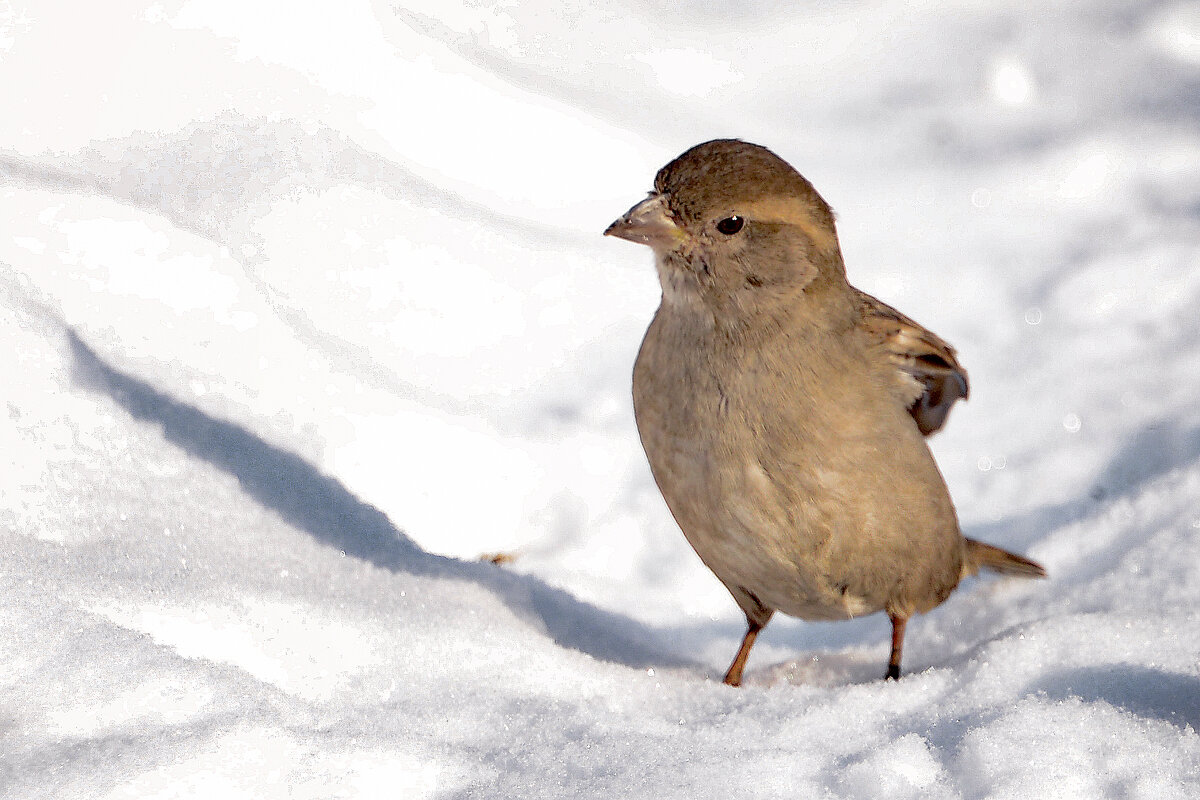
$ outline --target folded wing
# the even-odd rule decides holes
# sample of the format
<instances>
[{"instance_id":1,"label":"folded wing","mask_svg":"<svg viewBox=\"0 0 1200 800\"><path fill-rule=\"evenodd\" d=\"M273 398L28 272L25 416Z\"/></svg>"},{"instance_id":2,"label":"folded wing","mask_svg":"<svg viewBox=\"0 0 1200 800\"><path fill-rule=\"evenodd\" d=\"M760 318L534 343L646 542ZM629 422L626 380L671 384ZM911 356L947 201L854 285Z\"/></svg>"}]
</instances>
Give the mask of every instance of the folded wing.
<instances>
[{"instance_id":1,"label":"folded wing","mask_svg":"<svg viewBox=\"0 0 1200 800\"><path fill-rule=\"evenodd\" d=\"M955 401L969 397L968 373L959 363L954 349L942 339L885 303L863 292L858 291L863 327L869 338L880 347L885 357L895 366L902 397L922 434L928 436L942 427Z\"/></svg>"}]
</instances>

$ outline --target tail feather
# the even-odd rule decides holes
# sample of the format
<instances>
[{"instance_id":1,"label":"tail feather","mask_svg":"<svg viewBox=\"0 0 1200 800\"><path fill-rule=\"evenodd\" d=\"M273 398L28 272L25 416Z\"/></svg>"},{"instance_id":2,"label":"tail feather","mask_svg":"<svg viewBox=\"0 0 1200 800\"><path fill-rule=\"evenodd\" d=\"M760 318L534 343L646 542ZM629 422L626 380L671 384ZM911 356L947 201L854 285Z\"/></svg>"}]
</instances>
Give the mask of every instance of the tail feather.
<instances>
[{"instance_id":1,"label":"tail feather","mask_svg":"<svg viewBox=\"0 0 1200 800\"><path fill-rule=\"evenodd\" d=\"M1001 574L1033 578L1044 578L1047 574L1042 566L1031 560L991 545L967 538L967 559L963 570L964 576L973 575L984 569Z\"/></svg>"}]
</instances>

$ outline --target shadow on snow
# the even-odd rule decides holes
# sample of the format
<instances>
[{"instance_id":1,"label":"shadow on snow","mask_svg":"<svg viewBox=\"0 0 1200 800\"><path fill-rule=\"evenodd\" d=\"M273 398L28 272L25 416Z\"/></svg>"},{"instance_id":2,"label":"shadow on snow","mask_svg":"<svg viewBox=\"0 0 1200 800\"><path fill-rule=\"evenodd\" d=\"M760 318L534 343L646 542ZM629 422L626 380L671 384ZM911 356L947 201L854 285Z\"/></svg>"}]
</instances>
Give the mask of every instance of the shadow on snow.
<instances>
[{"instance_id":1,"label":"shadow on snow","mask_svg":"<svg viewBox=\"0 0 1200 800\"><path fill-rule=\"evenodd\" d=\"M72 330L68 330L77 385L107 394L135 418L159 425L168 441L237 478L243 489L259 502L327 546L394 572L472 580L490 589L519 616L539 626L560 645L602 660L634 667L695 666L664 648L656 632L633 620L587 604L533 577L513 574L487 563L462 561L427 553L392 523L384 513L355 496L340 481L323 474L299 456L268 443L240 425L218 419L166 395L141 380L118 371L105 361Z\"/></svg>"}]
</instances>

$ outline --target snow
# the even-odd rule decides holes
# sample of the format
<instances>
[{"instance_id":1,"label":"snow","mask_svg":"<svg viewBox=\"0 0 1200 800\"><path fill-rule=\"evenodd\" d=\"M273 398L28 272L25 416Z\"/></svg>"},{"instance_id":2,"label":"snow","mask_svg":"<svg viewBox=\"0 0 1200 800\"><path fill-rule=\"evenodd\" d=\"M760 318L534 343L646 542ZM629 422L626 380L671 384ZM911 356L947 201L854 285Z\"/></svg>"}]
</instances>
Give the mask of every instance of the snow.
<instances>
[{"instance_id":1,"label":"snow","mask_svg":"<svg viewBox=\"0 0 1200 800\"><path fill-rule=\"evenodd\" d=\"M322 4L202 0L89 4L0 0L0 362L5 425L0 426L0 706L0 797L122 798L625 797L1194 797L1200 789L1200 292L1200 132L1196 131L1200 17L1193 2L1060 4L851 2L782 9L775 4L422 2ZM649 188L655 169L692 143L730 134L769 145L809 176L835 208L851 279L952 341L972 375L972 394L932 443L968 534L1028 554L1048 567L1050 581L970 580L942 607L910 624L903 681L881 682L889 627L881 616L820 625L777 617L758 640L742 690L718 683L743 631L735 605L687 547L654 488L631 420L629 369L659 294L648 252L599 235ZM501 567L478 559L489 552L516 557Z\"/></svg>"}]
</instances>

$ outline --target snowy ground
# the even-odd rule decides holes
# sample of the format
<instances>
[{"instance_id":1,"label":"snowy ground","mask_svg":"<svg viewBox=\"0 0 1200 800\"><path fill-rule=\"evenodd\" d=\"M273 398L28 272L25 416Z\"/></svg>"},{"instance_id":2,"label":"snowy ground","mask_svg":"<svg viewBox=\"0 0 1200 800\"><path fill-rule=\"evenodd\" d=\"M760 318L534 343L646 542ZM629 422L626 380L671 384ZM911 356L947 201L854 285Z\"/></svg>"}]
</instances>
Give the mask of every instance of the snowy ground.
<instances>
[{"instance_id":1,"label":"snowy ground","mask_svg":"<svg viewBox=\"0 0 1200 800\"><path fill-rule=\"evenodd\" d=\"M0 793L4 798L713 797L1196 797L1200 779L1200 6L1184 2L979 3L823 2L780 13L771 3L555 2L281 3L0 0L0 356L6 424L0 427L0 708ZM972 376L972 396L933 443L968 534L1030 554L1051 571L1049 582L973 581L909 629L905 680L885 685L886 619L815 625L777 617L758 643L744 690L717 683L743 629L733 602L688 550L651 482L632 423L628 372L658 295L648 252L599 233L649 188L655 169L689 145L721 135L768 144L804 172L836 208L851 279L956 344ZM504 569L475 560L497 550L519 556Z\"/></svg>"}]
</instances>

